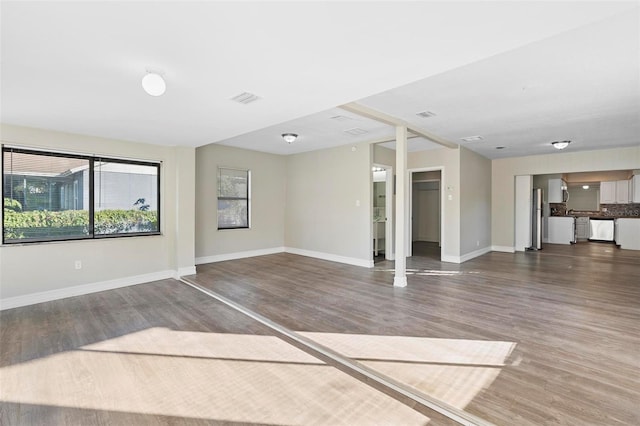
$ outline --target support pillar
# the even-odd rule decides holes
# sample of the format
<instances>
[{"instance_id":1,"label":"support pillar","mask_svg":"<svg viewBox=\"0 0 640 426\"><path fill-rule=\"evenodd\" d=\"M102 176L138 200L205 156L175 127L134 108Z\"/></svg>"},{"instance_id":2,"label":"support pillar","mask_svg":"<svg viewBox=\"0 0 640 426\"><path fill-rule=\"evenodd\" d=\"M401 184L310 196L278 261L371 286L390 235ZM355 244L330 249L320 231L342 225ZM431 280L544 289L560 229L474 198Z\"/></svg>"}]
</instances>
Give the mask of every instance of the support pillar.
<instances>
[{"instance_id":1,"label":"support pillar","mask_svg":"<svg viewBox=\"0 0 640 426\"><path fill-rule=\"evenodd\" d=\"M396 210L395 233L395 274L393 283L394 287L407 287L406 268L406 220L407 216L405 211L406 201L407 177L407 128L404 126L396 126Z\"/></svg>"}]
</instances>

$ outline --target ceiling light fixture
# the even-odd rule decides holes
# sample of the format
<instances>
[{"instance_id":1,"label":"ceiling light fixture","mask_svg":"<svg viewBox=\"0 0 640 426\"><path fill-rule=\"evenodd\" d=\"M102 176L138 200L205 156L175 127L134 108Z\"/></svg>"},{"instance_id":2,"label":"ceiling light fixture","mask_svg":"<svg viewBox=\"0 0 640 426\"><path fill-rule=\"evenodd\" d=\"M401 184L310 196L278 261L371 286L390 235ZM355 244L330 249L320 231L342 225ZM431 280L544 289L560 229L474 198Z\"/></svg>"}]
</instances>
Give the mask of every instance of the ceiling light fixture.
<instances>
[{"instance_id":1,"label":"ceiling light fixture","mask_svg":"<svg viewBox=\"0 0 640 426\"><path fill-rule=\"evenodd\" d=\"M142 79L142 86L145 91L150 95L155 97L160 96L164 94L166 90L166 84L163 78L160 74L153 72L148 72Z\"/></svg>"},{"instance_id":2,"label":"ceiling light fixture","mask_svg":"<svg viewBox=\"0 0 640 426\"><path fill-rule=\"evenodd\" d=\"M585 190L588 190L589 189L589 185L584 185L581 187Z\"/></svg>"},{"instance_id":3,"label":"ceiling light fixture","mask_svg":"<svg viewBox=\"0 0 640 426\"><path fill-rule=\"evenodd\" d=\"M293 143L298 137L298 135L293 133L286 133L282 134L282 136L283 140L289 144Z\"/></svg>"},{"instance_id":4,"label":"ceiling light fixture","mask_svg":"<svg viewBox=\"0 0 640 426\"><path fill-rule=\"evenodd\" d=\"M480 141L484 139L483 137L479 135L474 135L476 136L472 136L461 138L461 140L465 142L469 142Z\"/></svg>"},{"instance_id":5,"label":"ceiling light fixture","mask_svg":"<svg viewBox=\"0 0 640 426\"><path fill-rule=\"evenodd\" d=\"M572 141L566 140L564 141L555 141L551 143L553 147L559 150L565 149L571 142Z\"/></svg>"}]
</instances>

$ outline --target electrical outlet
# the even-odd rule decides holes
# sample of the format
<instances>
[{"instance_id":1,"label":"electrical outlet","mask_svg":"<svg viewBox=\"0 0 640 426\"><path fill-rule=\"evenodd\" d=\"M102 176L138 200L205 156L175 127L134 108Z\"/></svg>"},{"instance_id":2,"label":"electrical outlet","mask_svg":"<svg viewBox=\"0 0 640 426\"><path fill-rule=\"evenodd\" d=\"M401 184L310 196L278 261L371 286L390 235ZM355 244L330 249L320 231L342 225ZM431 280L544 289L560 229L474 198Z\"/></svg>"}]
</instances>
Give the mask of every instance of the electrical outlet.
<instances>
[{"instance_id":1,"label":"electrical outlet","mask_svg":"<svg viewBox=\"0 0 640 426\"><path fill-rule=\"evenodd\" d=\"M76 260L75 263L75 269L78 270L82 268L82 262L80 260Z\"/></svg>"}]
</instances>

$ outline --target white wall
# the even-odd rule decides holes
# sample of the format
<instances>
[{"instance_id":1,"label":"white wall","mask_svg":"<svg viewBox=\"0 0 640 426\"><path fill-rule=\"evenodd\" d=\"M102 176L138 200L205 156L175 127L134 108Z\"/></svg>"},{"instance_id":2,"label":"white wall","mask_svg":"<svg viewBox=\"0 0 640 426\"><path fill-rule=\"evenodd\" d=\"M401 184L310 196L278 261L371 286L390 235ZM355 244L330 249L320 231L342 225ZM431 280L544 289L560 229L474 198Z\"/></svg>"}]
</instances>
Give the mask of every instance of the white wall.
<instances>
[{"instance_id":1,"label":"white wall","mask_svg":"<svg viewBox=\"0 0 640 426\"><path fill-rule=\"evenodd\" d=\"M285 231L285 246L292 252L305 253L364 266L372 266L372 215L372 183L370 146L366 143L353 146L345 146L287 156Z\"/></svg>"},{"instance_id":2,"label":"white wall","mask_svg":"<svg viewBox=\"0 0 640 426\"><path fill-rule=\"evenodd\" d=\"M284 244L285 193L286 189L285 177L287 157L283 156L214 144L196 148L196 178L195 187L196 201L195 224L196 228L195 255L198 263L204 263L256 253L282 251ZM251 170L250 229L217 230L217 183L219 166L247 169Z\"/></svg>"},{"instance_id":3,"label":"white wall","mask_svg":"<svg viewBox=\"0 0 640 426\"><path fill-rule=\"evenodd\" d=\"M0 295L3 307L17 306L77 294L195 272L193 251L194 231L193 199L194 149L165 147L7 125L0 126L2 143L28 147L156 161L162 161L161 174L161 235L107 239L0 246ZM74 264L76 260L82 260L82 269L75 271Z\"/></svg>"},{"instance_id":4,"label":"white wall","mask_svg":"<svg viewBox=\"0 0 640 426\"><path fill-rule=\"evenodd\" d=\"M491 243L491 161L466 148L460 147L460 255L464 256L477 251L489 251Z\"/></svg>"},{"instance_id":5,"label":"white wall","mask_svg":"<svg viewBox=\"0 0 640 426\"><path fill-rule=\"evenodd\" d=\"M635 147L593 151L556 153L544 155L501 159L492 161L492 205L491 209L492 241L492 246L509 247L514 247L514 175L528 175L613 170L636 169L640 168L640 146Z\"/></svg>"}]
</instances>

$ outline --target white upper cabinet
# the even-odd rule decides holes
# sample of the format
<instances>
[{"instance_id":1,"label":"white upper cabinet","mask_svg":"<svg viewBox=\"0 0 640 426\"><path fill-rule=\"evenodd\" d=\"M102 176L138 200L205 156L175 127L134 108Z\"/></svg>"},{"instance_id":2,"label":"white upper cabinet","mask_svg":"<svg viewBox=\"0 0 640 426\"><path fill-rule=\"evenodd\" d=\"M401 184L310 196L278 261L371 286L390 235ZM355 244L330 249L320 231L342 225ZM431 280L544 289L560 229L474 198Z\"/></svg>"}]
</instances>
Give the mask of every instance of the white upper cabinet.
<instances>
[{"instance_id":1,"label":"white upper cabinet","mask_svg":"<svg viewBox=\"0 0 640 426\"><path fill-rule=\"evenodd\" d=\"M634 175L632 180L631 181L631 186L630 190L631 198L630 202L636 203L640 203L640 175Z\"/></svg>"},{"instance_id":2,"label":"white upper cabinet","mask_svg":"<svg viewBox=\"0 0 640 426\"><path fill-rule=\"evenodd\" d=\"M608 182L600 182L600 204L616 204L616 181L610 181Z\"/></svg>"},{"instance_id":3,"label":"white upper cabinet","mask_svg":"<svg viewBox=\"0 0 640 426\"><path fill-rule=\"evenodd\" d=\"M565 182L561 179L549 179L548 184L548 196L547 203L561 203L565 201L563 198L563 190L566 190L567 187Z\"/></svg>"},{"instance_id":4,"label":"white upper cabinet","mask_svg":"<svg viewBox=\"0 0 640 426\"><path fill-rule=\"evenodd\" d=\"M616 182L616 203L621 204L625 204L629 203L629 180L621 180Z\"/></svg>"},{"instance_id":5,"label":"white upper cabinet","mask_svg":"<svg viewBox=\"0 0 640 426\"><path fill-rule=\"evenodd\" d=\"M633 180L621 180L617 181L601 182L600 187L600 204L626 204L632 202L640 202L640 177L635 175Z\"/></svg>"}]
</instances>

